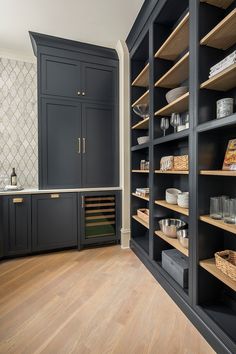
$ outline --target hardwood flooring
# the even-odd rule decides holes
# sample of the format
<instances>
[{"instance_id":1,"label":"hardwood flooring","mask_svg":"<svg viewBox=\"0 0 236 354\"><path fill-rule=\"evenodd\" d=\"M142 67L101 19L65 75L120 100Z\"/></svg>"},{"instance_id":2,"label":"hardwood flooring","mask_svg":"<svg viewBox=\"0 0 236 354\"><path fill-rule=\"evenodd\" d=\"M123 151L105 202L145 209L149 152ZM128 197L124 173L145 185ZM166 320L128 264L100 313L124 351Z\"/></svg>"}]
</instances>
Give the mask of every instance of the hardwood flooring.
<instances>
[{"instance_id":1,"label":"hardwood flooring","mask_svg":"<svg viewBox=\"0 0 236 354\"><path fill-rule=\"evenodd\" d=\"M106 247L81 251L69 251L18 259L2 262L0 268L0 354L12 353L17 354L62 354L74 353L83 354L179 354L213 354L214 352L203 338L134 254L129 250L121 250L119 246Z\"/></svg>"}]
</instances>

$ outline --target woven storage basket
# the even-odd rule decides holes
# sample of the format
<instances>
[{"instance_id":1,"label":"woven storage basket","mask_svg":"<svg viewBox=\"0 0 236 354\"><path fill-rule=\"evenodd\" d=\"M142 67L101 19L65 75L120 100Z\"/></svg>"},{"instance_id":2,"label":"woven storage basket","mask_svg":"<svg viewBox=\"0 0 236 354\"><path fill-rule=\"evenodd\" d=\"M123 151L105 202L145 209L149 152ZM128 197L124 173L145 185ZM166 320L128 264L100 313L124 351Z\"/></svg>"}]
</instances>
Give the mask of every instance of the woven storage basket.
<instances>
[{"instance_id":1,"label":"woven storage basket","mask_svg":"<svg viewBox=\"0 0 236 354\"><path fill-rule=\"evenodd\" d=\"M215 255L216 267L231 278L236 281L236 252L231 250L226 250L224 251L223 251L215 253Z\"/></svg>"},{"instance_id":2,"label":"woven storage basket","mask_svg":"<svg viewBox=\"0 0 236 354\"><path fill-rule=\"evenodd\" d=\"M173 169L177 171L187 171L188 169L188 155L184 155L180 156L174 156L174 164Z\"/></svg>"}]
</instances>

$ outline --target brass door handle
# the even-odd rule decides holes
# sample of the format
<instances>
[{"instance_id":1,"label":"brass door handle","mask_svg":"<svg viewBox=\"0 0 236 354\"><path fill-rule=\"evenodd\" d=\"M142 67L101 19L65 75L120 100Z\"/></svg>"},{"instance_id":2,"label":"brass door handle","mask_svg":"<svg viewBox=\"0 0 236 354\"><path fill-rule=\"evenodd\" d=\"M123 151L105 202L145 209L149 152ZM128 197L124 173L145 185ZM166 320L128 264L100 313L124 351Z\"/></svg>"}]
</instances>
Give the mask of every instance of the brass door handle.
<instances>
[{"instance_id":1,"label":"brass door handle","mask_svg":"<svg viewBox=\"0 0 236 354\"><path fill-rule=\"evenodd\" d=\"M78 138L78 150L77 151L79 155L81 152L81 140L82 139Z\"/></svg>"},{"instance_id":2,"label":"brass door handle","mask_svg":"<svg viewBox=\"0 0 236 354\"><path fill-rule=\"evenodd\" d=\"M60 198L60 194L51 194L51 199L55 199Z\"/></svg>"},{"instance_id":3,"label":"brass door handle","mask_svg":"<svg viewBox=\"0 0 236 354\"><path fill-rule=\"evenodd\" d=\"M83 154L87 153L86 152L86 138L83 138Z\"/></svg>"},{"instance_id":4,"label":"brass door handle","mask_svg":"<svg viewBox=\"0 0 236 354\"><path fill-rule=\"evenodd\" d=\"M23 203L24 199L22 198L13 198L13 202L14 204L18 204Z\"/></svg>"}]
</instances>

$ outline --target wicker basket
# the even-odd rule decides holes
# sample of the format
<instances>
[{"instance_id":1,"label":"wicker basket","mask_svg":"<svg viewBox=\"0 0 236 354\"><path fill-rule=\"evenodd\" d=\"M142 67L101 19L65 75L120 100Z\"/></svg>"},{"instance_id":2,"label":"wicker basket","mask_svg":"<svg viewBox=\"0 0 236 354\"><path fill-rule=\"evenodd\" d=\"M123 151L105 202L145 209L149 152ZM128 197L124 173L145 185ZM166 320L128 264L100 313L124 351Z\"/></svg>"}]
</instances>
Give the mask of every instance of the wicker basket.
<instances>
[{"instance_id":1,"label":"wicker basket","mask_svg":"<svg viewBox=\"0 0 236 354\"><path fill-rule=\"evenodd\" d=\"M184 155L180 156L174 156L174 164L173 169L176 171L187 171L188 169L188 155Z\"/></svg>"},{"instance_id":2,"label":"wicker basket","mask_svg":"<svg viewBox=\"0 0 236 354\"><path fill-rule=\"evenodd\" d=\"M216 267L220 270L225 274L227 275L232 279L236 281L236 252L231 250L227 250L223 251L215 253L215 255Z\"/></svg>"}]
</instances>

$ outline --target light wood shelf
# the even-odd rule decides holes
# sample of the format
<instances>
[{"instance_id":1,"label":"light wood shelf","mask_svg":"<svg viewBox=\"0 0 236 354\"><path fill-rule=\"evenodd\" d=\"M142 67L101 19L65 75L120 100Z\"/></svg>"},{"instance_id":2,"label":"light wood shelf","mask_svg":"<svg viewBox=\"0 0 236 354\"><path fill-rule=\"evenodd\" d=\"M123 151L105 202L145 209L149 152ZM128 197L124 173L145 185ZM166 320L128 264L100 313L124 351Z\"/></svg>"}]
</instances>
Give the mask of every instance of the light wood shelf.
<instances>
[{"instance_id":1,"label":"light wood shelf","mask_svg":"<svg viewBox=\"0 0 236 354\"><path fill-rule=\"evenodd\" d=\"M148 174L149 172L149 170L132 170L132 173L144 173Z\"/></svg>"},{"instance_id":2,"label":"light wood shelf","mask_svg":"<svg viewBox=\"0 0 236 354\"><path fill-rule=\"evenodd\" d=\"M206 216L200 216L200 220L207 223L219 228L220 228L231 233L236 234L236 225L232 224L227 224L222 220L217 220L213 219L208 215L204 215Z\"/></svg>"},{"instance_id":3,"label":"light wood shelf","mask_svg":"<svg viewBox=\"0 0 236 354\"><path fill-rule=\"evenodd\" d=\"M188 110L189 98L189 92L188 92L169 104L165 106L159 110L155 112L155 116L170 116L173 112L178 113L182 113Z\"/></svg>"},{"instance_id":4,"label":"light wood shelf","mask_svg":"<svg viewBox=\"0 0 236 354\"><path fill-rule=\"evenodd\" d=\"M188 249L185 248L179 243L178 239L174 238L171 238L167 236L161 231L155 231L155 235L156 235L172 246L178 250L183 254L187 256L189 255Z\"/></svg>"},{"instance_id":5,"label":"light wood shelf","mask_svg":"<svg viewBox=\"0 0 236 354\"><path fill-rule=\"evenodd\" d=\"M150 117L146 118L140 121L133 126L132 125L132 129L148 129L149 127L149 118Z\"/></svg>"},{"instance_id":6,"label":"light wood shelf","mask_svg":"<svg viewBox=\"0 0 236 354\"><path fill-rule=\"evenodd\" d=\"M207 3L216 7L223 8L223 9L227 9L234 1L235 0L200 0L200 2Z\"/></svg>"},{"instance_id":7,"label":"light wood shelf","mask_svg":"<svg viewBox=\"0 0 236 354\"><path fill-rule=\"evenodd\" d=\"M135 193L132 193L132 195L136 197L144 200L149 202L149 197L144 197L140 196Z\"/></svg>"},{"instance_id":8,"label":"light wood shelf","mask_svg":"<svg viewBox=\"0 0 236 354\"><path fill-rule=\"evenodd\" d=\"M155 87L170 88L175 88L188 78L189 74L189 52L188 52L168 71L155 83Z\"/></svg>"},{"instance_id":9,"label":"light wood shelf","mask_svg":"<svg viewBox=\"0 0 236 354\"><path fill-rule=\"evenodd\" d=\"M174 61L184 50L188 48L189 42L189 13L186 14L186 15L173 31L167 39L158 50L155 55L155 58L159 58Z\"/></svg>"},{"instance_id":10,"label":"light wood shelf","mask_svg":"<svg viewBox=\"0 0 236 354\"><path fill-rule=\"evenodd\" d=\"M229 48L234 44L236 43L236 9L234 9L216 26L200 41L200 44L219 49L225 50Z\"/></svg>"},{"instance_id":11,"label":"light wood shelf","mask_svg":"<svg viewBox=\"0 0 236 354\"><path fill-rule=\"evenodd\" d=\"M134 219L148 229L149 229L149 227L148 223L147 223L136 215L133 215L132 218Z\"/></svg>"},{"instance_id":12,"label":"light wood shelf","mask_svg":"<svg viewBox=\"0 0 236 354\"><path fill-rule=\"evenodd\" d=\"M139 104L149 104L149 90L146 91L146 92L133 103L132 106L133 107Z\"/></svg>"},{"instance_id":13,"label":"light wood shelf","mask_svg":"<svg viewBox=\"0 0 236 354\"><path fill-rule=\"evenodd\" d=\"M221 72L214 76L209 79L201 84L200 88L203 88L211 90L222 91L227 91L235 87L236 87L236 63L235 63Z\"/></svg>"},{"instance_id":14,"label":"light wood shelf","mask_svg":"<svg viewBox=\"0 0 236 354\"><path fill-rule=\"evenodd\" d=\"M144 87L148 87L149 85L149 63L148 63L135 79L132 83L132 86Z\"/></svg>"},{"instance_id":15,"label":"light wood shelf","mask_svg":"<svg viewBox=\"0 0 236 354\"><path fill-rule=\"evenodd\" d=\"M159 170L155 170L155 173L158 174L173 174L188 175L189 173L189 171L174 171L170 170L166 171Z\"/></svg>"},{"instance_id":16,"label":"light wood shelf","mask_svg":"<svg viewBox=\"0 0 236 354\"><path fill-rule=\"evenodd\" d=\"M215 260L213 257L212 259L208 259L200 261L200 266L206 270L215 277L228 286L235 291L236 291L236 281L235 281L228 276L226 275L217 268L215 264Z\"/></svg>"},{"instance_id":17,"label":"light wood shelf","mask_svg":"<svg viewBox=\"0 0 236 354\"><path fill-rule=\"evenodd\" d=\"M236 177L236 171L224 170L201 170L200 173L200 175L204 175L219 176L227 176Z\"/></svg>"},{"instance_id":18,"label":"light wood shelf","mask_svg":"<svg viewBox=\"0 0 236 354\"><path fill-rule=\"evenodd\" d=\"M168 203L164 200L157 200L156 199L155 204L166 208L188 216L189 214L189 210L187 208L183 208L177 205L170 204Z\"/></svg>"}]
</instances>

